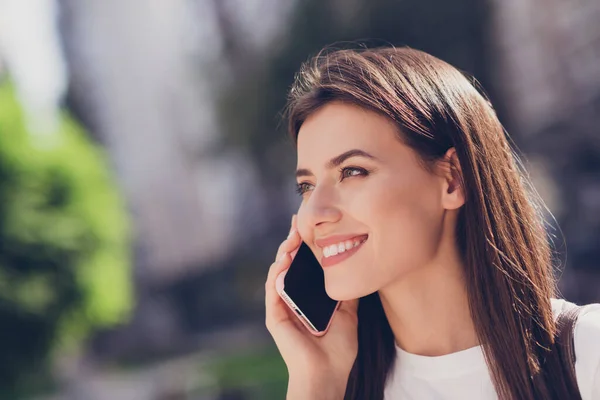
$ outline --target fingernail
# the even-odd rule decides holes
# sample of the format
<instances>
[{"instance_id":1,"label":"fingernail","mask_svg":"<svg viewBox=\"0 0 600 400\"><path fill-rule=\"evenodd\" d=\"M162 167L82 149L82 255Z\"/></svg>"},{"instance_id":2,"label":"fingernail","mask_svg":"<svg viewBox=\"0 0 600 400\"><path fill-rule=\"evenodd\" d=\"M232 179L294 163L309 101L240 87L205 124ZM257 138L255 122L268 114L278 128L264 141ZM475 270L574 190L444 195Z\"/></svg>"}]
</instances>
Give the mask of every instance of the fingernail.
<instances>
[{"instance_id":1,"label":"fingernail","mask_svg":"<svg viewBox=\"0 0 600 400\"><path fill-rule=\"evenodd\" d=\"M296 229L292 229L289 233L287 238L290 239L297 231Z\"/></svg>"}]
</instances>

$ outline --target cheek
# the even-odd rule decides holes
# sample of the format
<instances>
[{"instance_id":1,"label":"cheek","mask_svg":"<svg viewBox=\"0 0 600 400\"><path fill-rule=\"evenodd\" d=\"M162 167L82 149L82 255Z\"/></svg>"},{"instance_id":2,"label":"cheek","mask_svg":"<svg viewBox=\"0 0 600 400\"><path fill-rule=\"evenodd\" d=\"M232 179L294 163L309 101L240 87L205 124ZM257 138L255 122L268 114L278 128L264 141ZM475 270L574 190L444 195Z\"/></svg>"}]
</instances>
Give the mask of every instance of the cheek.
<instances>
[{"instance_id":1,"label":"cheek","mask_svg":"<svg viewBox=\"0 0 600 400\"><path fill-rule=\"evenodd\" d=\"M377 267L391 272L416 266L421 265L434 255L441 231L442 209L434 182L426 177L422 177L409 182L400 182L392 180L388 180L370 191L368 200L364 196L361 200L362 206L357 212L361 213L365 223L372 232L372 246L373 255L377 261Z\"/></svg>"},{"instance_id":2,"label":"cheek","mask_svg":"<svg viewBox=\"0 0 600 400\"><path fill-rule=\"evenodd\" d=\"M327 292L333 299L342 300L361 297L379 290L398 278L403 274L426 263L433 257L439 239L441 215L433 190L417 190L398 185L379 184L366 186L345 202L346 208L345 212L367 229L369 239L365 249L352 258L341 268L334 267L325 271L325 277Z\"/></svg>"}]
</instances>

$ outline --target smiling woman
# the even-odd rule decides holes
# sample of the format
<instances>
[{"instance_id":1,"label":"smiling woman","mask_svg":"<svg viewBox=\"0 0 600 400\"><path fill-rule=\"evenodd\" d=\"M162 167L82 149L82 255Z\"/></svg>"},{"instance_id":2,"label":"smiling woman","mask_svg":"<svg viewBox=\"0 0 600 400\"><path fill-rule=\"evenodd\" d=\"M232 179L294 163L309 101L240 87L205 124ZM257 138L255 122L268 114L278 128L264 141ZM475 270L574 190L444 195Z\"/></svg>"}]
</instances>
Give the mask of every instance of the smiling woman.
<instances>
[{"instance_id":1,"label":"smiling woman","mask_svg":"<svg viewBox=\"0 0 600 400\"><path fill-rule=\"evenodd\" d=\"M534 191L489 101L454 67L426 53L406 48L386 48L360 51L343 50L317 56L303 66L291 91L288 111L290 132L297 145L298 157L296 177L302 201L289 238L281 246L266 283L267 325L291 373L287 398L356 399L598 399L600 395L600 307L590 305L580 317L575 331L576 379L568 379L571 366L561 356L556 317L574 305L557 297L552 255L541 213L543 204ZM301 240L308 245L323 266L327 295L343 302L328 334L316 339L300 329L274 292L275 277L287 268Z\"/></svg>"},{"instance_id":2,"label":"smiling woman","mask_svg":"<svg viewBox=\"0 0 600 400\"><path fill-rule=\"evenodd\" d=\"M399 278L432 262L432 255L436 254L448 274L458 267L458 256L453 247L450 231L456 220L456 215L444 214L444 210L455 210L463 204L462 193L458 190L443 195L445 176L433 174L422 168L414 151L397 139L397 128L384 116L357 106L340 102L331 102L317 110L306 119L298 134L298 165L313 172L298 182L305 187L302 204L298 212L299 234L317 255L322 252L316 241L325 240L333 235L367 236L367 240L355 255L338 268L326 269L325 274L326 289L332 298L342 300L359 298L380 290L390 290L389 285L409 281ZM439 238L442 231L449 231L443 241ZM399 251L399 244L413 251ZM393 291L404 290L394 286Z\"/></svg>"}]
</instances>

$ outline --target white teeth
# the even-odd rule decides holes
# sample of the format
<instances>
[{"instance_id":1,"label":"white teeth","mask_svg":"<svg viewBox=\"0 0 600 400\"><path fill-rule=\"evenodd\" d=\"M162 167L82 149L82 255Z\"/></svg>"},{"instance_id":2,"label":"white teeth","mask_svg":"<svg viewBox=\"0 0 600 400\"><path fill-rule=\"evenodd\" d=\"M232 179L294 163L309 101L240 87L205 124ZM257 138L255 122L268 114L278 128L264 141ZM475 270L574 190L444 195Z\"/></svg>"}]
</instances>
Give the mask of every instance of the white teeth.
<instances>
[{"instance_id":1,"label":"white teeth","mask_svg":"<svg viewBox=\"0 0 600 400\"><path fill-rule=\"evenodd\" d=\"M341 242L337 244L328 246L323 249L323 253L325 258L327 258L344 252L356 247L360 245L366 241L366 238L362 240L353 240L355 241L348 240L344 242Z\"/></svg>"}]
</instances>

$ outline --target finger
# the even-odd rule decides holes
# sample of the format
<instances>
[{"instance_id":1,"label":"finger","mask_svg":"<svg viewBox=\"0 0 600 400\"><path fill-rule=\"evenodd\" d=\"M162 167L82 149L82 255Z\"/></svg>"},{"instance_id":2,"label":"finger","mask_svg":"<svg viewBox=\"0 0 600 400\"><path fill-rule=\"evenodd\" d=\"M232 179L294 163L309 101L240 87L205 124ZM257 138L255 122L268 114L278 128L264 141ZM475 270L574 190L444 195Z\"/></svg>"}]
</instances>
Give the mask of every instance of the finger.
<instances>
[{"instance_id":1,"label":"finger","mask_svg":"<svg viewBox=\"0 0 600 400\"><path fill-rule=\"evenodd\" d=\"M297 215L295 214L293 214L291 221L291 229L297 229Z\"/></svg>"},{"instance_id":2,"label":"finger","mask_svg":"<svg viewBox=\"0 0 600 400\"><path fill-rule=\"evenodd\" d=\"M299 250L299 246L289 254L291 254L292 261L294 259Z\"/></svg>"},{"instance_id":3,"label":"finger","mask_svg":"<svg viewBox=\"0 0 600 400\"><path fill-rule=\"evenodd\" d=\"M290 252L292 260L294 259L298 251L299 247L302 242L302 238L300 237L297 224L297 214L294 214L292 217L292 229L298 232L298 235L300 239L300 243L299 244L295 249Z\"/></svg>"},{"instance_id":4,"label":"finger","mask_svg":"<svg viewBox=\"0 0 600 400\"><path fill-rule=\"evenodd\" d=\"M276 290L276 281L279 275L288 268L291 263L291 258L288 253L284 253L280 258L280 259L273 263L270 267L265 285L265 301L266 317L267 327L270 323L274 323L288 318L285 308L286 307Z\"/></svg>"},{"instance_id":5,"label":"finger","mask_svg":"<svg viewBox=\"0 0 600 400\"><path fill-rule=\"evenodd\" d=\"M299 247L301 243L301 239L299 233L293 228L288 237L283 241L279 247L277 252L276 259L277 261L281 257L283 253L288 252L286 253L291 253Z\"/></svg>"},{"instance_id":6,"label":"finger","mask_svg":"<svg viewBox=\"0 0 600 400\"><path fill-rule=\"evenodd\" d=\"M272 332L272 329L277 326L283 326L283 324L288 324L296 330L301 331L305 330L303 325L294 313L278 294L276 287L276 282L279 276L287 270L291 264L292 260L292 256L288 253L284 253L278 260L271 265L265 286L265 306L266 314L265 323L268 330Z\"/></svg>"},{"instance_id":7,"label":"finger","mask_svg":"<svg viewBox=\"0 0 600 400\"><path fill-rule=\"evenodd\" d=\"M299 246L301 241L299 233L297 231L296 218L296 214L293 214L291 220L291 225L289 233L287 238L280 245L276 254L276 261L271 265L270 270L268 276L268 280L272 273L273 273L277 276L280 272L287 267L281 267L282 263L285 264L286 260L285 257L285 253L290 253L295 250ZM277 271L279 272L271 272L273 271Z\"/></svg>"},{"instance_id":8,"label":"finger","mask_svg":"<svg viewBox=\"0 0 600 400\"><path fill-rule=\"evenodd\" d=\"M274 262L269 272L269 276L265 288L265 308L266 312L265 319L265 325L272 334L275 327L281 327L285 324L299 331L303 331L305 329L294 313L278 294L275 283L280 274L285 272L291 263L291 258L289 254L285 253L280 261Z\"/></svg>"},{"instance_id":9,"label":"finger","mask_svg":"<svg viewBox=\"0 0 600 400\"><path fill-rule=\"evenodd\" d=\"M293 252L296 247L299 247L299 244L295 244L298 238L299 234L297 234L297 218L296 214L293 214L291 220L290 226L290 230L288 236L284 242L280 246L276 254L276 261L284 252L288 252L292 253L292 260L296 252ZM287 243L285 242L290 239L292 239L292 243Z\"/></svg>"},{"instance_id":10,"label":"finger","mask_svg":"<svg viewBox=\"0 0 600 400\"><path fill-rule=\"evenodd\" d=\"M288 268L291 263L290 260L289 253L285 252L278 257L276 261L272 263L269 269L267 276L267 280L266 285L270 280L274 283L278 275L283 271Z\"/></svg>"}]
</instances>

